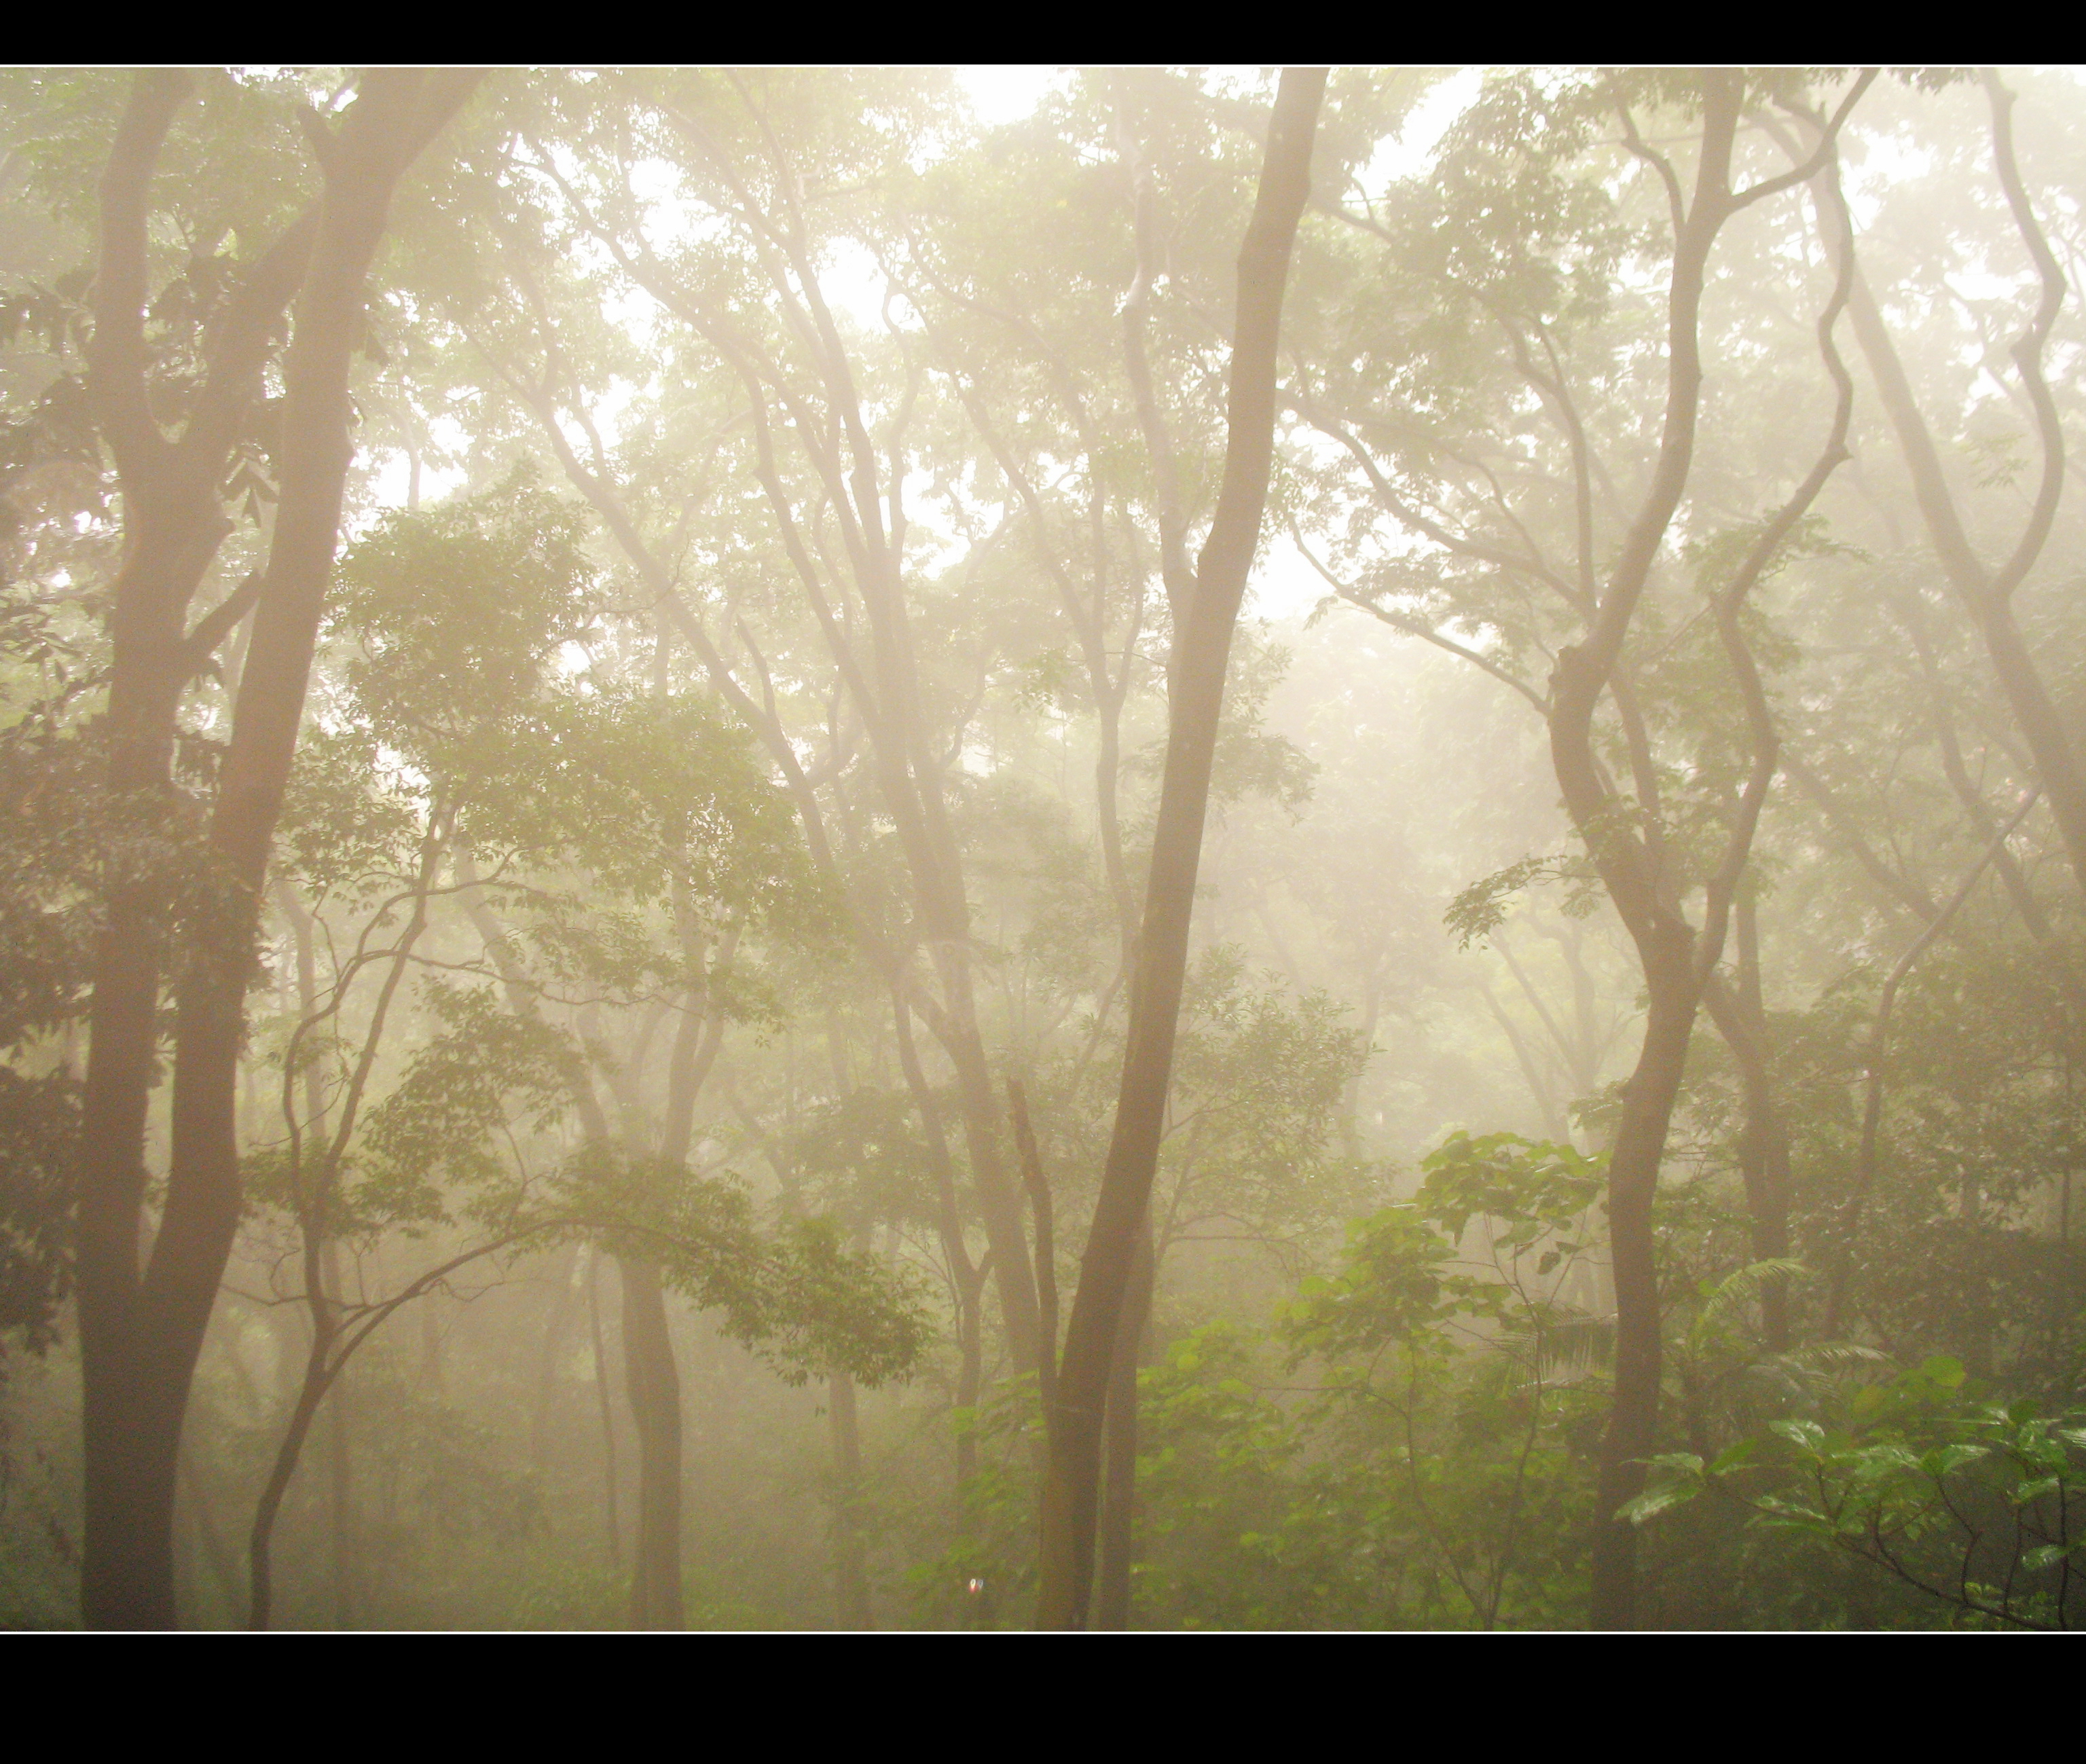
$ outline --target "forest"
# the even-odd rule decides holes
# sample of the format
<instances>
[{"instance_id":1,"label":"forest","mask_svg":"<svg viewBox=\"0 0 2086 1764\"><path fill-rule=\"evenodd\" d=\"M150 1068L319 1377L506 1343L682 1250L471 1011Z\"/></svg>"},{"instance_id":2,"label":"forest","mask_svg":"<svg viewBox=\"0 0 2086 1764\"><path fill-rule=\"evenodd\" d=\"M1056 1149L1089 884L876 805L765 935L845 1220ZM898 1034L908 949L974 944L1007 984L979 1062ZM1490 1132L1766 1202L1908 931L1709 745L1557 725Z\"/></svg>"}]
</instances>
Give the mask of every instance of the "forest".
<instances>
[{"instance_id":1,"label":"forest","mask_svg":"<svg viewBox=\"0 0 2086 1764\"><path fill-rule=\"evenodd\" d=\"M2086 85L2071 68L13 68L0 71L0 1627L19 1630L2067 1630L2086 1625L2086 1252L2071 1240L2086 1146Z\"/></svg>"}]
</instances>

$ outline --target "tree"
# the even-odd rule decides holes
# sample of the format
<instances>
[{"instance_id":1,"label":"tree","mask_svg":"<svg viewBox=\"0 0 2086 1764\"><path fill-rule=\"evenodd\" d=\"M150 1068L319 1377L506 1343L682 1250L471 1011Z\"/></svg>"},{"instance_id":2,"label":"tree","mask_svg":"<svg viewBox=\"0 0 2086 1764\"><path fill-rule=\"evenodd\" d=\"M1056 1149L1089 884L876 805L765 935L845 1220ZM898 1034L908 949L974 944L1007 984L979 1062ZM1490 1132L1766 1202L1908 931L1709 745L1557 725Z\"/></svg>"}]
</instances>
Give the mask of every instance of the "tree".
<instances>
[{"instance_id":1,"label":"tree","mask_svg":"<svg viewBox=\"0 0 2086 1764\"><path fill-rule=\"evenodd\" d=\"M1084 1624L1091 1592L1103 1410L1134 1253L1148 1203L1169 1083L1211 772L1232 632L1256 548L1272 455L1276 347L1290 248L1309 189L1310 155L1324 71L1286 71L1269 125L1267 157L1241 257L1224 483L1192 581L1169 581L1177 627L1169 676L1169 726L1166 766L1130 1003L1128 1035L1113 1137L1089 1233L1050 1407L1049 1471L1045 1488L1039 1626L1074 1629Z\"/></svg>"},{"instance_id":2,"label":"tree","mask_svg":"<svg viewBox=\"0 0 2086 1764\"><path fill-rule=\"evenodd\" d=\"M1741 75L1717 74L1671 91L1595 85L1554 103L1561 155L1581 151L1593 117L1612 108L1630 153L1654 168L1668 202L1672 253L1667 288L1666 399L1658 451L1605 573L1594 558L1592 467L1573 393L1539 308L1562 291L1537 279L1535 310L1522 317L1505 304L1513 284L1475 291L1472 304L1494 315L1512 345L1513 363L1569 439L1576 506L1576 569L1561 572L1528 546L1526 527L1505 512L1517 538L1458 533L1411 508L1337 420L1318 420L1362 465L1377 500L1406 526L1451 557L1468 558L1553 592L1573 609L1547 693L1505 676L1544 716L1560 793L1604 890L1636 946L1650 1004L1642 1047L1614 1123L1609 1155L1609 1228L1617 1305L1616 1384L1603 1456L1603 1509L1611 1512L1637 1494L1657 1430L1661 1326L1651 1206L1697 1010L1709 994L1748 1073L1753 1124L1748 1163L1766 1253L1782 1248L1784 1209L1769 1175L1776 1134L1748 993L1729 999L1716 972L1760 814L1777 766L1779 738L1742 615L1748 596L1799 528L1841 458L1851 411L1851 384L1833 345L1833 327L1847 295L1844 283L1825 304L1817 334L1837 401L1824 448L1789 495L1750 532L1732 535L1703 576L1746 729L1720 853L1703 864L1701 928L1689 924L1660 817L1660 784L1624 652L1658 555L1691 482L1701 393L1701 309L1710 253L1726 223L1747 207L1805 183L1829 165L1833 142L1873 74L1858 78L1828 121L1819 121L1817 152L1796 168L1735 188L1732 150L1747 92ZM1596 1517L1593 1620L1601 1626L1628 1626L1633 1609L1633 1528ZM1641 138L1630 104L1665 98L1699 120L1693 192L1685 195L1675 166ZM1611 694L1624 735L1634 802L1612 780L1595 746L1595 712ZM1506 136L1504 164L1545 179L1552 162L1524 137ZM1504 89L1496 116L1469 125L1476 165L1498 150L1482 134L1486 123L1520 121ZM1496 673L1498 665L1445 636L1441 640ZM1522 242L1509 238L1500 256L1513 269Z\"/></svg>"},{"instance_id":3,"label":"tree","mask_svg":"<svg viewBox=\"0 0 2086 1764\"><path fill-rule=\"evenodd\" d=\"M160 1627L173 1622L171 1540L177 1452L188 1388L239 1214L233 1104L244 1001L268 851L292 756L338 529L349 454L347 364L392 190L412 158L470 94L475 75L374 73L336 132L320 124L310 137L325 185L296 300L292 341L285 358L279 497L267 563L253 589L256 618L206 842L215 899L181 984L174 1060L172 1145L167 1201L146 1265L138 1267L144 1181L142 1146L158 980L152 942L119 908L103 935L83 1104L79 1263L87 1467L83 1601L92 1623ZM176 76L143 75L119 134L104 184L104 303L96 351L105 433L119 450L155 456L167 447L143 400L138 339L146 184L185 83ZM195 538L139 529L132 542L133 571L117 596L121 642L153 653L155 680L138 682L138 708L118 709L110 783L118 791L150 788L164 771L177 695L194 664L167 665L167 619L180 620L195 585ZM216 457L208 457L192 491L176 518L215 525ZM257 363L234 360L224 398L246 396ZM272 266L251 329L263 336L279 268ZM217 623L227 629L238 609L227 602Z\"/></svg>"}]
</instances>

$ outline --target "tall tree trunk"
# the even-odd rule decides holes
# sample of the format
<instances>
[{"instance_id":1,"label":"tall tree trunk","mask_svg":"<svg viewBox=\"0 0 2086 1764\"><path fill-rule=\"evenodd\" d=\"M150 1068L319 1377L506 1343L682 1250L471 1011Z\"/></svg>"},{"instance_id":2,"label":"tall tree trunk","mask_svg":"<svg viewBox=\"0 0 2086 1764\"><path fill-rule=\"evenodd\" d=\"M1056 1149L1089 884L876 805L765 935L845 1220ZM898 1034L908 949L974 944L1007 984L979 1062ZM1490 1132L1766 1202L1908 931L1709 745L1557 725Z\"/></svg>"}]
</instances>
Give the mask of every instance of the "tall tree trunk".
<instances>
[{"instance_id":1,"label":"tall tree trunk","mask_svg":"<svg viewBox=\"0 0 2086 1764\"><path fill-rule=\"evenodd\" d=\"M626 1254L618 1257L624 1297L623 1325L627 1386L638 1447L637 1530L633 1558L632 1619L641 1628L680 1629L685 1622L682 1553L683 1417L681 1389L658 1265L648 1258ZM712 987L688 993L669 1057L666 1107L659 1146L662 1163L675 1167L685 1163L691 1144L694 1107L721 1047L724 1016ZM719 965L729 961L738 936L734 930L720 950Z\"/></svg>"},{"instance_id":2,"label":"tall tree trunk","mask_svg":"<svg viewBox=\"0 0 2086 1764\"><path fill-rule=\"evenodd\" d=\"M1559 653L1548 717L1552 763L1564 804L1637 949L1650 1004L1638 1061L1625 1086L1608 1171L1610 1247L1617 1316L1614 1389L1599 1453L1590 1618L1595 1628L1632 1628L1636 1620L1636 1528L1619 1510L1641 1491L1657 1434L1662 1350L1653 1209L1663 1152L1701 995L1722 952L1730 914L1780 751L1763 686L1737 618L1746 595L1844 458L1852 385L1832 341L1833 329L1849 295L1846 257L1818 325L1819 346L1838 395L1828 439L1807 478L1761 530L1731 579L1712 599L1721 636L1745 707L1752 763L1717 870L1709 879L1701 937L1681 912L1654 815L1641 835L1628 830L1593 749L1593 720L1602 696L1613 689L1620 709L1627 709L1619 668L1634 615L1690 477L1701 400L1700 312L1709 255L1723 223L1742 207L1828 169L1839 127L1875 75L1865 70L1841 105L1812 161L1735 194L1729 179L1745 80L1735 70L1711 70L1701 75L1702 122L1693 193L1684 206L1673 168L1638 138L1625 113L1632 151L1657 164L1673 202L1675 234L1668 297L1667 405L1653 476L1582 642ZM1834 215L1844 242L1844 210Z\"/></svg>"},{"instance_id":3,"label":"tall tree trunk","mask_svg":"<svg viewBox=\"0 0 2086 1764\"><path fill-rule=\"evenodd\" d=\"M1142 930L1131 984L1127 1041L1113 1132L1070 1319L1049 1418L1049 1463L1043 1499L1039 1627L1079 1628L1088 1622L1095 1554L1103 1415L1139 1227L1147 1212L1171 1070L1212 762L1231 641L1258 537L1272 459L1276 355L1283 299L1293 239L1309 189L1309 163L1326 72L1287 69L1280 78L1254 213L1241 251L1224 480L1169 669L1169 733Z\"/></svg>"},{"instance_id":4,"label":"tall tree trunk","mask_svg":"<svg viewBox=\"0 0 2086 1764\"><path fill-rule=\"evenodd\" d=\"M137 1192L143 1159L126 1149L130 1122L142 1128L149 1073L111 1072L84 1133L81 1222L86 1509L82 1603L90 1625L162 1628L172 1624L172 1528L178 1443L193 1374L241 1210L235 1121L238 1061L266 860L292 758L334 548L350 457L348 365L360 334L365 278L386 219L391 193L405 165L466 96L476 75L383 69L369 74L338 133L314 132L326 185L286 360L280 499L209 835L221 883L218 908L181 987L177 1020L170 1171L164 1214L141 1280L137 1275ZM134 1005L157 991L156 969L147 952L125 968ZM112 1053L135 1061L141 1025L112 1022Z\"/></svg>"},{"instance_id":5,"label":"tall tree trunk","mask_svg":"<svg viewBox=\"0 0 2086 1764\"><path fill-rule=\"evenodd\" d=\"M845 1372L835 1372L828 1379L828 1417L834 1462L833 1539L837 1613L841 1628L865 1631L875 1627L861 1520L862 1455L856 1391L852 1379Z\"/></svg>"},{"instance_id":6,"label":"tall tree trunk","mask_svg":"<svg viewBox=\"0 0 2086 1764\"><path fill-rule=\"evenodd\" d=\"M1639 1059L1627 1082L1608 1173L1609 1239L1616 1320L1613 1396L1600 1447L1590 1619L1596 1628L1633 1627L1636 1613L1635 1532L1617 1510L1642 1490L1646 1463L1655 1448L1662 1358L1654 1203L1666 1137L1684 1068L1697 1003L1692 929L1667 920L1637 941L1650 1002Z\"/></svg>"},{"instance_id":7,"label":"tall tree trunk","mask_svg":"<svg viewBox=\"0 0 2086 1764\"><path fill-rule=\"evenodd\" d=\"M1109 1379L1104 1433L1105 1460L1101 1497L1095 1627L1103 1630L1126 1630L1131 1626L1139 1420L1138 1374L1143 1361L1155 1286L1156 1265L1152 1230L1148 1216L1140 1232Z\"/></svg>"},{"instance_id":8,"label":"tall tree trunk","mask_svg":"<svg viewBox=\"0 0 2086 1764\"><path fill-rule=\"evenodd\" d=\"M345 1364L335 1375L329 1406L326 1441L328 1478L329 1566L334 1627L343 1630L352 1628L359 1618L358 1566L353 1501L351 1442L352 1388ZM321 1256L321 1277L326 1282L328 1301L337 1308L343 1299L342 1276L337 1242L327 1238Z\"/></svg>"},{"instance_id":9,"label":"tall tree trunk","mask_svg":"<svg viewBox=\"0 0 2086 1764\"><path fill-rule=\"evenodd\" d=\"M600 1420L602 1454L603 1512L608 1558L612 1567L621 1568L621 1531L619 1513L619 1474L615 1441L615 1419L600 1311L599 1277L601 1256L598 1248L590 1248L586 1266L587 1299L594 1376Z\"/></svg>"},{"instance_id":10,"label":"tall tree trunk","mask_svg":"<svg viewBox=\"0 0 2086 1764\"><path fill-rule=\"evenodd\" d=\"M628 1388L638 1445L638 1522L633 1564L632 1617L639 1628L679 1629L686 1622L682 1567L683 1418L680 1388L658 1265L649 1259L628 1255L618 1258L624 1291L624 1341ZM669 1058L666 1101L660 1144L661 1162L675 1167L685 1163L692 1143L694 1106L721 1048L724 1017L713 988L706 984L686 994ZM730 933L716 957L717 968L729 963L739 934Z\"/></svg>"},{"instance_id":11,"label":"tall tree trunk","mask_svg":"<svg viewBox=\"0 0 2086 1764\"><path fill-rule=\"evenodd\" d=\"M1717 232L1731 210L1728 172L1744 83L1737 74L1714 73L1705 77L1702 135L1693 200L1684 216L1678 214L1668 302L1667 395L1658 457L1651 483L1583 643L1561 652L1552 679L1549 723L1552 763L1567 807L1636 946L1648 996L1647 1018L1638 1060L1625 1086L1607 1172L1610 1256L1616 1307L1616 1343L1611 1411L1601 1443L1592 1556L1591 1622L1598 1628L1630 1628L1635 1622L1635 1531L1616 1511L1640 1491L1657 1432L1662 1353L1653 1208L1663 1150L1699 1002L1693 929L1673 907L1658 857L1647 842L1607 827L1613 802L1592 750L1594 711L1616 674L1628 630L1691 470L1702 376L1697 324L1707 260Z\"/></svg>"},{"instance_id":12,"label":"tall tree trunk","mask_svg":"<svg viewBox=\"0 0 2086 1764\"><path fill-rule=\"evenodd\" d=\"M143 331L150 183L168 129L193 84L187 74L165 69L138 74L104 174L87 389L124 492L125 549L111 593L107 789L113 802L178 839L169 770L184 690L250 604L258 583L252 578L190 630L187 612L229 526L217 490L270 351L272 329L301 277L311 228L296 226L250 271L207 345L208 374L181 440L168 441L150 410ZM158 1326L144 1275L145 1133L156 1055L167 885L164 877L138 871L116 878L96 949L81 1118L76 1265L83 1390L83 1612L91 1625L168 1627L174 1622L171 1515L175 1464L161 1405L153 1405Z\"/></svg>"},{"instance_id":13,"label":"tall tree trunk","mask_svg":"<svg viewBox=\"0 0 2086 1764\"><path fill-rule=\"evenodd\" d=\"M686 1622L681 1557L682 1418L679 1385L658 1265L638 1256L618 1256L623 1299L622 1323L627 1384L637 1440L639 1464L638 1507L631 1612L633 1627L679 1630Z\"/></svg>"}]
</instances>

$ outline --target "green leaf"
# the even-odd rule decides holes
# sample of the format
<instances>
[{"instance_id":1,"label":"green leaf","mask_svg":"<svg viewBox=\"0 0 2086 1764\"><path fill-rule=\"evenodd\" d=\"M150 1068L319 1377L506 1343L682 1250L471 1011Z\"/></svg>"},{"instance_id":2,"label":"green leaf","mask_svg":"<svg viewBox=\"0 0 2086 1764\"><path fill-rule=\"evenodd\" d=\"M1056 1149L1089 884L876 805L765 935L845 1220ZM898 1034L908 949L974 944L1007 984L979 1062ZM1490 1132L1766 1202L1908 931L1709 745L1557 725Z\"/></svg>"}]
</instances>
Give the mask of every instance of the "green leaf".
<instances>
[{"instance_id":1,"label":"green leaf","mask_svg":"<svg viewBox=\"0 0 2086 1764\"><path fill-rule=\"evenodd\" d=\"M1659 1514L1692 1500L1700 1490L1687 1483L1676 1481L1650 1490L1617 1508L1617 1516L1634 1526L1641 1525Z\"/></svg>"},{"instance_id":2,"label":"green leaf","mask_svg":"<svg viewBox=\"0 0 2086 1764\"><path fill-rule=\"evenodd\" d=\"M1726 1447L1711 1461L1706 1473L1713 1476L1726 1475L1750 1463L1756 1452L1758 1443L1756 1439L1748 1439L1740 1440Z\"/></svg>"}]
</instances>

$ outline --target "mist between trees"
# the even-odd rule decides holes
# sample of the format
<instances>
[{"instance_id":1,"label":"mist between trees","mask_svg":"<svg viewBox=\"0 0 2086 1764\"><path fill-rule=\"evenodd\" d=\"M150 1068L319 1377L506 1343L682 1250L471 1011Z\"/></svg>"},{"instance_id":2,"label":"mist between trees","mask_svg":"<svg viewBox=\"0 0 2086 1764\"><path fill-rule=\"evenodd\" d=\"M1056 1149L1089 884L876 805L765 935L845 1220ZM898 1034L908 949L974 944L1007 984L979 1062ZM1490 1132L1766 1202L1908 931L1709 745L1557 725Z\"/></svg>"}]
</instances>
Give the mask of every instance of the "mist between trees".
<instances>
[{"instance_id":1,"label":"mist between trees","mask_svg":"<svg viewBox=\"0 0 2086 1764\"><path fill-rule=\"evenodd\" d=\"M979 80L929 70L262 70L0 73L0 1622L19 1627L2074 1628L2086 1617L2086 1271L2072 1214L2086 1150L2086 625L2078 589L2086 105L2067 70L1063 70L981 118Z\"/></svg>"}]
</instances>

